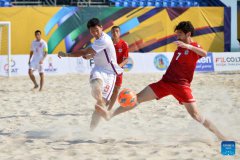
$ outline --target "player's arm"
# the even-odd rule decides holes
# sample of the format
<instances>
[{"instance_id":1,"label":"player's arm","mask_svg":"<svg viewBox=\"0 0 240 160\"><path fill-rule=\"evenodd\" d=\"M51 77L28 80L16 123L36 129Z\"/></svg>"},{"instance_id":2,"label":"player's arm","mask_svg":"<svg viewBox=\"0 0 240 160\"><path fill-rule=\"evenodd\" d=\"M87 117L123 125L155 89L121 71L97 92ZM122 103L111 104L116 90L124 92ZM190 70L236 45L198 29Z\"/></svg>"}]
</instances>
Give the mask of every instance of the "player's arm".
<instances>
[{"instance_id":1,"label":"player's arm","mask_svg":"<svg viewBox=\"0 0 240 160\"><path fill-rule=\"evenodd\" d=\"M28 63L30 66L30 62L33 55L33 51L34 49L33 44L32 42L31 47L30 54Z\"/></svg>"},{"instance_id":2,"label":"player's arm","mask_svg":"<svg viewBox=\"0 0 240 160\"><path fill-rule=\"evenodd\" d=\"M128 63L128 58L122 58L124 59L122 63L119 64L119 65L121 68Z\"/></svg>"},{"instance_id":3,"label":"player's arm","mask_svg":"<svg viewBox=\"0 0 240 160\"><path fill-rule=\"evenodd\" d=\"M89 48L81 49L76 51L70 52L72 53L68 53L62 52L63 51L58 52L58 56L59 58L64 57L82 57L80 56L84 57L89 56L93 57L96 53L92 48L93 47L87 47Z\"/></svg>"},{"instance_id":4,"label":"player's arm","mask_svg":"<svg viewBox=\"0 0 240 160\"><path fill-rule=\"evenodd\" d=\"M30 54L28 63L29 65L33 54L33 51L31 49Z\"/></svg>"},{"instance_id":5,"label":"player's arm","mask_svg":"<svg viewBox=\"0 0 240 160\"><path fill-rule=\"evenodd\" d=\"M176 41L176 43L178 47L186 48L190 50L191 50L202 57L206 57L207 55L207 51L204 50L204 49L190 45L191 44L187 44L180 41Z\"/></svg>"},{"instance_id":6,"label":"player's arm","mask_svg":"<svg viewBox=\"0 0 240 160\"><path fill-rule=\"evenodd\" d=\"M44 51L44 55L42 59L39 63L39 64L43 64L44 61L47 55L47 51Z\"/></svg>"},{"instance_id":7,"label":"player's arm","mask_svg":"<svg viewBox=\"0 0 240 160\"><path fill-rule=\"evenodd\" d=\"M122 63L119 64L119 65L121 68L128 63L128 52L129 54L128 46L125 41L123 48L123 59Z\"/></svg>"},{"instance_id":8,"label":"player's arm","mask_svg":"<svg viewBox=\"0 0 240 160\"><path fill-rule=\"evenodd\" d=\"M40 64L44 64L43 63L48 53L48 51L47 44L44 48L44 55L41 61L40 60Z\"/></svg>"}]
</instances>

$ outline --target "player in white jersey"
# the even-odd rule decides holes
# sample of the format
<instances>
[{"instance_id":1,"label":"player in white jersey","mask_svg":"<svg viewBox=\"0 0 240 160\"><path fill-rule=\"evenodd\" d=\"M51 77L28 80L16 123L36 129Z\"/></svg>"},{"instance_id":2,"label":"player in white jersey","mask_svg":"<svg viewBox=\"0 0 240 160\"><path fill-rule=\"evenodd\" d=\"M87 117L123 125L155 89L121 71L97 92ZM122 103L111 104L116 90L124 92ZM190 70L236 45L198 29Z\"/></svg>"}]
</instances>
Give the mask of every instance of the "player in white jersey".
<instances>
[{"instance_id":1,"label":"player in white jersey","mask_svg":"<svg viewBox=\"0 0 240 160\"><path fill-rule=\"evenodd\" d=\"M33 73L36 70L38 70L40 77L40 87L39 91L42 91L42 89L44 82L44 69L43 64L45 59L47 55L48 50L47 43L42 39L41 38L41 32L42 31L38 30L34 32L36 33L35 34L36 40L33 41L31 45L31 48L29 60L28 65L29 63L29 76L33 83L34 83L34 88L32 89L37 89L38 87L38 85L36 81L35 77Z\"/></svg>"},{"instance_id":2,"label":"player in white jersey","mask_svg":"<svg viewBox=\"0 0 240 160\"><path fill-rule=\"evenodd\" d=\"M97 125L101 117L101 116L96 109L99 105L101 107L105 107L106 103L110 100L114 87L116 79L116 75L122 74L123 69L117 65L116 54L114 46L110 36L103 32L102 26L97 18L94 18L88 21L87 26L91 34L95 39L91 47L90 47L69 53L65 53L61 51L58 54L59 57L78 57L82 56L83 58L88 59L93 58L95 65L91 72L90 77L90 83L92 91L92 95L96 100L95 109L92 116L92 120L90 125L90 129L93 130Z\"/></svg>"}]
</instances>

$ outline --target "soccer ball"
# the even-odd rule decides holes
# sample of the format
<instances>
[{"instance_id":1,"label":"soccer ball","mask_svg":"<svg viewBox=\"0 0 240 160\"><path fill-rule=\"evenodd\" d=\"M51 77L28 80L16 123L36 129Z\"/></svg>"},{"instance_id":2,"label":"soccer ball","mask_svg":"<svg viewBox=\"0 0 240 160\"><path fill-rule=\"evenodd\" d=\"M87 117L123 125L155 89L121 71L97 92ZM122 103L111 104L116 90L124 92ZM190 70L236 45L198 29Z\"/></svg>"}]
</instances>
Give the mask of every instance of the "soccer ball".
<instances>
[{"instance_id":1,"label":"soccer ball","mask_svg":"<svg viewBox=\"0 0 240 160\"><path fill-rule=\"evenodd\" d=\"M137 103L137 97L136 95L132 90L128 89L124 89L119 93L118 100L118 101L121 107L134 107Z\"/></svg>"}]
</instances>

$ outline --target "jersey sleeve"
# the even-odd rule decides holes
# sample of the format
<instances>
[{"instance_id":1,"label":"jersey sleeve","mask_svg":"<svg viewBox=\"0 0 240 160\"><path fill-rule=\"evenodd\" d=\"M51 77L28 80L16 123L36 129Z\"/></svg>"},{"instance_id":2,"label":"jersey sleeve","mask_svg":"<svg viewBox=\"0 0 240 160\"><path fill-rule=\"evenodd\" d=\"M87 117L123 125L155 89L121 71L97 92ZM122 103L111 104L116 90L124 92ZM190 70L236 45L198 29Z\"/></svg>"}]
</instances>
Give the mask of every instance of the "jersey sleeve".
<instances>
[{"instance_id":1,"label":"jersey sleeve","mask_svg":"<svg viewBox=\"0 0 240 160\"><path fill-rule=\"evenodd\" d=\"M101 52L102 50L106 49L106 47L107 45L105 40L99 39L100 40L95 40L91 47L92 47L93 50L97 53Z\"/></svg>"},{"instance_id":2,"label":"jersey sleeve","mask_svg":"<svg viewBox=\"0 0 240 160\"><path fill-rule=\"evenodd\" d=\"M192 46L203 49L198 43L193 43ZM197 55L198 59L202 58L202 56L201 56L196 53L195 54Z\"/></svg>"},{"instance_id":3,"label":"jersey sleeve","mask_svg":"<svg viewBox=\"0 0 240 160\"><path fill-rule=\"evenodd\" d=\"M129 53L128 55L129 51L128 45L125 41L123 44L123 59L124 59L129 57Z\"/></svg>"}]
</instances>

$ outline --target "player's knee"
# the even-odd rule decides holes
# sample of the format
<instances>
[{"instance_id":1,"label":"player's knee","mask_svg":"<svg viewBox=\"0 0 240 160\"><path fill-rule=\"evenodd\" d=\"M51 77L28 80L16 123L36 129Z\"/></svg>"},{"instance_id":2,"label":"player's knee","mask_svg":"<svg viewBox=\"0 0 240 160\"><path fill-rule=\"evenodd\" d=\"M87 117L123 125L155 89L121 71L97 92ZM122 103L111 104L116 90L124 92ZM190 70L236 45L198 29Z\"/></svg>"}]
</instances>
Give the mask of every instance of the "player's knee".
<instances>
[{"instance_id":1,"label":"player's knee","mask_svg":"<svg viewBox=\"0 0 240 160\"><path fill-rule=\"evenodd\" d=\"M92 89L101 88L102 84L102 81L99 79L93 79L95 80L91 80L90 84Z\"/></svg>"},{"instance_id":2,"label":"player's knee","mask_svg":"<svg viewBox=\"0 0 240 160\"><path fill-rule=\"evenodd\" d=\"M114 92L114 93L118 94L120 90L120 87L116 86L115 85Z\"/></svg>"},{"instance_id":3,"label":"player's knee","mask_svg":"<svg viewBox=\"0 0 240 160\"><path fill-rule=\"evenodd\" d=\"M93 79L95 80L92 80L90 84L91 84L92 91L91 92L93 97L98 100L102 98L101 93L101 84L102 84L101 80L97 79Z\"/></svg>"},{"instance_id":4,"label":"player's knee","mask_svg":"<svg viewBox=\"0 0 240 160\"><path fill-rule=\"evenodd\" d=\"M97 100L101 99L102 98L100 93L102 92L98 90L92 90L91 94L92 94L93 97Z\"/></svg>"}]
</instances>

